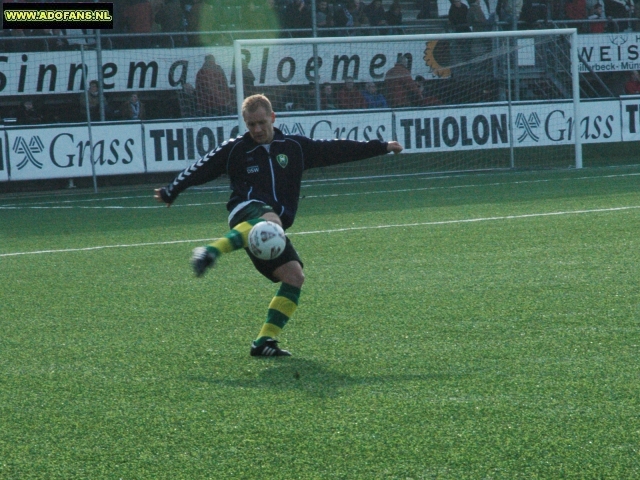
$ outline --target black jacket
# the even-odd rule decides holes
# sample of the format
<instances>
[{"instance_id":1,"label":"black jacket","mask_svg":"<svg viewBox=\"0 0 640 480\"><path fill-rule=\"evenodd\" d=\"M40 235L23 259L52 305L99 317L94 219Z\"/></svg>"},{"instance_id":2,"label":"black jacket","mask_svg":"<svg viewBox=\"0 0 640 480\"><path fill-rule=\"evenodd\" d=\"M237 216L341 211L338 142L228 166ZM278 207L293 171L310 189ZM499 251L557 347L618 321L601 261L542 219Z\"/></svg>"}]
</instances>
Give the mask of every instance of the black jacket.
<instances>
[{"instance_id":1,"label":"black jacket","mask_svg":"<svg viewBox=\"0 0 640 480\"><path fill-rule=\"evenodd\" d=\"M293 224L298 206L302 176L304 170L355 161L386 154L388 143L376 140L365 142L349 140L315 140L299 135L285 135L278 129L274 127L274 139L269 145L269 152L264 146L253 141L248 132L242 136L224 143L178 175L161 193L165 202L172 203L180 193L189 187L206 183L224 174L229 175L232 193L226 208L230 211L242 202L249 200L258 200L272 207L282 220L283 228L287 229Z\"/></svg>"}]
</instances>

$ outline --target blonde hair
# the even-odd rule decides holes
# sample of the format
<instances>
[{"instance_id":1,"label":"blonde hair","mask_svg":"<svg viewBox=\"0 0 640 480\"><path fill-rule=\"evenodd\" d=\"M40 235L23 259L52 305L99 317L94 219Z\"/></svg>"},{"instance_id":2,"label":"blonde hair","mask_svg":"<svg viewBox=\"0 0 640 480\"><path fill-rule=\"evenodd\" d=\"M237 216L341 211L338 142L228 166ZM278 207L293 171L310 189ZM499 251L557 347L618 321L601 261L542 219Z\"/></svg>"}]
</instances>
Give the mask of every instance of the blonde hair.
<instances>
[{"instance_id":1,"label":"blonde hair","mask_svg":"<svg viewBox=\"0 0 640 480\"><path fill-rule=\"evenodd\" d=\"M255 112L260 107L264 108L266 113L269 115L274 112L270 100L264 95L260 94L256 94L248 97L243 101L242 108L242 114Z\"/></svg>"}]
</instances>

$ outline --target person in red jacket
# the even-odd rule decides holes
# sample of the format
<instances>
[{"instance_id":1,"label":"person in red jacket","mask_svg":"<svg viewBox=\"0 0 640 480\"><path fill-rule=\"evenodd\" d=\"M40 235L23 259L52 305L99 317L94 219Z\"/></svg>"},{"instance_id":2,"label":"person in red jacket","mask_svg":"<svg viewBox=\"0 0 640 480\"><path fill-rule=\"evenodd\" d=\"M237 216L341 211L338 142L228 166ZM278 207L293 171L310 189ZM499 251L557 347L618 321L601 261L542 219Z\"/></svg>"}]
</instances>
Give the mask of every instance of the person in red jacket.
<instances>
[{"instance_id":1,"label":"person in red jacket","mask_svg":"<svg viewBox=\"0 0 640 480\"><path fill-rule=\"evenodd\" d=\"M593 12L587 19L592 20L589 24L590 33L605 33L607 24L605 14L604 16L603 8L602 4L596 3L593 7ZM595 22L595 20L603 20L605 21Z\"/></svg>"},{"instance_id":2,"label":"person in red jacket","mask_svg":"<svg viewBox=\"0 0 640 480\"><path fill-rule=\"evenodd\" d=\"M354 79L351 77L346 77L344 86L337 92L336 99L336 106L340 109L363 109L367 108L367 104L366 100L362 94L354 85Z\"/></svg>"},{"instance_id":3,"label":"person in red jacket","mask_svg":"<svg viewBox=\"0 0 640 480\"><path fill-rule=\"evenodd\" d=\"M148 36L138 36L138 34L151 34L154 22L152 4L147 0L132 0L126 7L124 11L124 20L126 31L132 35L129 41L130 45L135 48L146 48L152 46L152 37Z\"/></svg>"},{"instance_id":4,"label":"person in red jacket","mask_svg":"<svg viewBox=\"0 0 640 480\"><path fill-rule=\"evenodd\" d=\"M640 94L640 71L632 71L629 80L625 84L624 88L625 94L630 95L635 95Z\"/></svg>"},{"instance_id":5,"label":"person in red jacket","mask_svg":"<svg viewBox=\"0 0 640 480\"><path fill-rule=\"evenodd\" d=\"M420 86L414 81L408 68L408 60L405 56L401 56L395 65L386 73L384 83L385 91L385 95L388 105L392 108L418 106L423 104L423 98Z\"/></svg>"},{"instance_id":6,"label":"person in red jacket","mask_svg":"<svg viewBox=\"0 0 640 480\"><path fill-rule=\"evenodd\" d=\"M203 65L196 75L196 83L195 87L196 91L197 104L200 115L210 116L213 115L228 115L232 113L233 97L229 87L227 78L221 66L216 63L216 58L212 55L207 55Z\"/></svg>"}]
</instances>

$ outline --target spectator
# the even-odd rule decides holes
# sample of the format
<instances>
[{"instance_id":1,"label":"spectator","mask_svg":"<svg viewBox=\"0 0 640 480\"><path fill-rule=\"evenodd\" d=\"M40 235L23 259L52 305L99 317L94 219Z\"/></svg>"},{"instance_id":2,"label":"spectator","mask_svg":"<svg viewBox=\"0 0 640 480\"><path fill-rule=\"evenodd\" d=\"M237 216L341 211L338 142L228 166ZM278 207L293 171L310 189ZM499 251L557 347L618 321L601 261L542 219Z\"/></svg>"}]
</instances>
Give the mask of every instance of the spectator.
<instances>
[{"instance_id":1,"label":"spectator","mask_svg":"<svg viewBox=\"0 0 640 480\"><path fill-rule=\"evenodd\" d=\"M520 14L519 21L525 23L524 28L529 29L536 28L536 24L540 21L546 21L548 13L546 0L524 0ZM575 11L574 15L581 15L580 10L580 5L574 7ZM585 8L581 18L578 19L586 19L586 8ZM572 0L575 2L585 4L585 0ZM565 7L565 15L567 15L567 10Z\"/></svg>"},{"instance_id":2,"label":"spectator","mask_svg":"<svg viewBox=\"0 0 640 480\"><path fill-rule=\"evenodd\" d=\"M186 31L194 34L189 36L189 44L192 46L207 46L213 44L215 38L210 34L204 34L199 32L209 32L213 30L216 18L213 6L207 3L203 0L194 0L195 3L192 6L187 15L187 24Z\"/></svg>"},{"instance_id":3,"label":"spectator","mask_svg":"<svg viewBox=\"0 0 640 480\"><path fill-rule=\"evenodd\" d=\"M227 115L231 113L233 101L227 78L223 70L217 63L213 55L207 55L203 65L196 75L196 93L198 109L200 115L210 116L215 115Z\"/></svg>"},{"instance_id":4,"label":"spectator","mask_svg":"<svg viewBox=\"0 0 640 480\"><path fill-rule=\"evenodd\" d=\"M80 95L80 118L86 119L86 109L87 103L86 98L88 97L89 114L91 121L97 121L101 120L100 104L102 98L102 102L105 108L105 118L107 111L107 106L108 104L104 96L100 96L98 80L91 80L89 83L89 88L87 96L84 91Z\"/></svg>"},{"instance_id":5,"label":"spectator","mask_svg":"<svg viewBox=\"0 0 640 480\"><path fill-rule=\"evenodd\" d=\"M145 108L144 104L140 101L136 93L132 93L127 101L123 103L120 111L123 119L128 120L142 120L146 119L146 115Z\"/></svg>"},{"instance_id":6,"label":"spectator","mask_svg":"<svg viewBox=\"0 0 640 480\"><path fill-rule=\"evenodd\" d=\"M615 19L619 19L628 18L634 15L635 7L629 0L604 0L604 6L608 17ZM616 29L621 31L629 28L629 22L621 22L616 24L618 28Z\"/></svg>"},{"instance_id":7,"label":"spectator","mask_svg":"<svg viewBox=\"0 0 640 480\"><path fill-rule=\"evenodd\" d=\"M404 33L403 29L399 27L403 24L403 20L402 7L399 0L394 0L386 13L386 22L388 26L392 26L397 28L390 29L388 33L393 35L402 34Z\"/></svg>"},{"instance_id":8,"label":"spectator","mask_svg":"<svg viewBox=\"0 0 640 480\"><path fill-rule=\"evenodd\" d=\"M613 13L609 13L609 16L615 18L628 18L634 21L622 22L618 23L618 29L621 31L632 31L635 21L638 20L635 11L635 4L630 0L620 0L618 1L612 1L611 3L615 4L618 12L614 15ZM607 9L607 13L612 11ZM607 4L607 0L605 0L605 5Z\"/></svg>"},{"instance_id":9,"label":"spectator","mask_svg":"<svg viewBox=\"0 0 640 480\"><path fill-rule=\"evenodd\" d=\"M592 21L589 23L589 27L590 33L605 33L607 23L604 14L602 4L596 3L593 8L592 14L587 18ZM597 20L602 19L603 21L597 23Z\"/></svg>"},{"instance_id":10,"label":"spectator","mask_svg":"<svg viewBox=\"0 0 640 480\"><path fill-rule=\"evenodd\" d=\"M182 83L181 88L176 91L180 113L180 117L184 118L188 118L197 116L197 100L195 87L189 83Z\"/></svg>"},{"instance_id":11,"label":"spectator","mask_svg":"<svg viewBox=\"0 0 640 480\"><path fill-rule=\"evenodd\" d=\"M311 12L310 5L307 5L306 0L294 0L286 9L286 29L311 29ZM301 37L310 36L308 32L293 32L292 37Z\"/></svg>"},{"instance_id":12,"label":"spectator","mask_svg":"<svg viewBox=\"0 0 640 480\"><path fill-rule=\"evenodd\" d=\"M423 76L419 75L415 79L416 84L420 87L421 92L424 106L433 106L442 105L442 101L438 97L434 91L433 92L434 88L430 88L430 84L437 84L440 80L427 81Z\"/></svg>"},{"instance_id":13,"label":"spectator","mask_svg":"<svg viewBox=\"0 0 640 480\"><path fill-rule=\"evenodd\" d=\"M325 0L319 0L317 4L316 19L316 23L318 28L331 28L335 26L335 24L333 16L333 12L329 8L328 2ZM321 36L330 36L330 32L320 32Z\"/></svg>"},{"instance_id":14,"label":"spectator","mask_svg":"<svg viewBox=\"0 0 640 480\"><path fill-rule=\"evenodd\" d=\"M630 75L629 80L625 83L624 88L625 94L630 95L636 95L640 94L640 71L632 71Z\"/></svg>"},{"instance_id":15,"label":"spectator","mask_svg":"<svg viewBox=\"0 0 640 480\"><path fill-rule=\"evenodd\" d=\"M343 86L337 93L336 98L336 104L339 109L363 109L367 108L367 103L361 92L355 88L354 79L351 77L347 77Z\"/></svg>"},{"instance_id":16,"label":"spectator","mask_svg":"<svg viewBox=\"0 0 640 480\"><path fill-rule=\"evenodd\" d=\"M518 22L523 5L523 0L498 0L498 3L496 7L496 12L498 12L498 16L500 21L506 23L505 29L512 29L514 22Z\"/></svg>"},{"instance_id":17,"label":"spectator","mask_svg":"<svg viewBox=\"0 0 640 480\"><path fill-rule=\"evenodd\" d=\"M17 124L28 125L40 124L44 122L44 118L35 108L32 100L28 99L22 102L17 113Z\"/></svg>"},{"instance_id":18,"label":"spectator","mask_svg":"<svg viewBox=\"0 0 640 480\"><path fill-rule=\"evenodd\" d=\"M565 15L568 20L583 20L587 18L587 13L586 0L570 0L565 5ZM570 26L578 28L581 33L584 29L584 25L580 24L573 24Z\"/></svg>"},{"instance_id":19,"label":"spectator","mask_svg":"<svg viewBox=\"0 0 640 480\"><path fill-rule=\"evenodd\" d=\"M151 47L153 43L151 37L147 35L143 36L137 34L148 34L152 33L154 23L152 6L149 0L131 0L124 10L124 23L126 32L134 35L130 37L129 42L130 47L135 48L147 48Z\"/></svg>"},{"instance_id":20,"label":"spectator","mask_svg":"<svg viewBox=\"0 0 640 480\"><path fill-rule=\"evenodd\" d=\"M469 0L469 8L467 14L467 23L471 28L471 30L476 32L483 31L489 31L493 22L486 17L482 8L480 4L479 0Z\"/></svg>"},{"instance_id":21,"label":"spectator","mask_svg":"<svg viewBox=\"0 0 640 480\"><path fill-rule=\"evenodd\" d=\"M387 102L384 96L379 92L378 92L376 84L373 82L366 82L365 89L361 92L366 102L366 108L388 108Z\"/></svg>"},{"instance_id":22,"label":"spectator","mask_svg":"<svg viewBox=\"0 0 640 480\"><path fill-rule=\"evenodd\" d=\"M337 109L337 108L333 92L333 88L331 84L326 82L321 85L321 106L322 110L326 110Z\"/></svg>"},{"instance_id":23,"label":"spectator","mask_svg":"<svg viewBox=\"0 0 640 480\"><path fill-rule=\"evenodd\" d=\"M432 10L431 0L416 0L416 7L418 11L416 18L420 20L423 19L428 19L433 18L431 10Z\"/></svg>"},{"instance_id":24,"label":"spectator","mask_svg":"<svg viewBox=\"0 0 640 480\"><path fill-rule=\"evenodd\" d=\"M586 0L586 4L587 12L588 15L593 14L595 9L595 5L598 4L601 6L602 12L602 18L606 18L607 17L606 12L604 6L603 0Z\"/></svg>"},{"instance_id":25,"label":"spectator","mask_svg":"<svg viewBox=\"0 0 640 480\"><path fill-rule=\"evenodd\" d=\"M155 16L155 20L163 33L171 33L178 34L171 37L174 42L169 42L164 46L171 47L183 47L188 44L184 35L186 23L186 18L183 10L178 0L165 0L158 10Z\"/></svg>"},{"instance_id":26,"label":"spectator","mask_svg":"<svg viewBox=\"0 0 640 480\"><path fill-rule=\"evenodd\" d=\"M242 72L243 84L244 96L245 98L254 94L255 92L255 76L251 69L249 68L248 63L251 57L248 51L249 57L247 58L242 58Z\"/></svg>"},{"instance_id":27,"label":"spectator","mask_svg":"<svg viewBox=\"0 0 640 480\"><path fill-rule=\"evenodd\" d=\"M469 9L467 13L467 23L472 31L476 32L487 31L491 30L493 23L493 16L489 20L485 15L479 0L469 0ZM470 43L468 47L473 57L477 57L485 54L491 51L492 45L492 40L488 38L479 38ZM482 64L478 66L481 68L487 64ZM456 45L454 48L460 47L460 45Z\"/></svg>"},{"instance_id":28,"label":"spectator","mask_svg":"<svg viewBox=\"0 0 640 480\"><path fill-rule=\"evenodd\" d=\"M471 31L467 19L468 10L468 6L460 0L451 0L451 5L449 10L448 19L449 23L454 32L460 33L465 32Z\"/></svg>"},{"instance_id":29,"label":"spectator","mask_svg":"<svg viewBox=\"0 0 640 480\"><path fill-rule=\"evenodd\" d=\"M69 49L69 45L67 39L65 38L65 34L64 30L60 29L41 29L41 34L48 38L46 40L49 51L61 51Z\"/></svg>"},{"instance_id":30,"label":"spectator","mask_svg":"<svg viewBox=\"0 0 640 480\"><path fill-rule=\"evenodd\" d=\"M27 51L27 42L21 37L25 37L24 29L8 29L2 31L4 37L8 37L7 41L3 42L3 52L22 52Z\"/></svg>"},{"instance_id":31,"label":"spectator","mask_svg":"<svg viewBox=\"0 0 640 480\"><path fill-rule=\"evenodd\" d=\"M382 27L387 25L386 13L383 5L382 4L382 0L372 0L370 4L365 8L365 13L371 27ZM374 29L373 34L380 34L380 30ZM385 29L382 33L386 33Z\"/></svg>"},{"instance_id":32,"label":"spectator","mask_svg":"<svg viewBox=\"0 0 640 480\"><path fill-rule=\"evenodd\" d=\"M311 111L317 111L316 97L315 82L310 82L302 93L301 100L301 105L302 110Z\"/></svg>"},{"instance_id":33,"label":"spectator","mask_svg":"<svg viewBox=\"0 0 640 480\"><path fill-rule=\"evenodd\" d=\"M355 27L359 27L368 23L368 20L364 12L364 7L360 0L348 0L346 5L338 9L334 16L336 26L347 27L345 34L348 35L352 35L357 32L351 28Z\"/></svg>"},{"instance_id":34,"label":"spectator","mask_svg":"<svg viewBox=\"0 0 640 480\"><path fill-rule=\"evenodd\" d=\"M638 0L632 5L633 9L630 12L630 17L634 18L632 23L630 21L632 29L636 32L640 30L640 0Z\"/></svg>"},{"instance_id":35,"label":"spectator","mask_svg":"<svg viewBox=\"0 0 640 480\"><path fill-rule=\"evenodd\" d=\"M347 0L347 6L354 20L354 27L360 27L369 24L369 21L366 15L364 2L363 4L360 0Z\"/></svg>"},{"instance_id":36,"label":"spectator","mask_svg":"<svg viewBox=\"0 0 640 480\"><path fill-rule=\"evenodd\" d=\"M420 86L413 80L408 65L408 59L404 56L400 56L396 64L386 73L384 83L387 103L392 108L418 106L423 104L423 99Z\"/></svg>"},{"instance_id":37,"label":"spectator","mask_svg":"<svg viewBox=\"0 0 640 480\"><path fill-rule=\"evenodd\" d=\"M95 40L93 36L95 35L95 30L91 29L66 29L67 42L69 46L72 50L80 50L82 45L84 48L93 47L95 44Z\"/></svg>"}]
</instances>

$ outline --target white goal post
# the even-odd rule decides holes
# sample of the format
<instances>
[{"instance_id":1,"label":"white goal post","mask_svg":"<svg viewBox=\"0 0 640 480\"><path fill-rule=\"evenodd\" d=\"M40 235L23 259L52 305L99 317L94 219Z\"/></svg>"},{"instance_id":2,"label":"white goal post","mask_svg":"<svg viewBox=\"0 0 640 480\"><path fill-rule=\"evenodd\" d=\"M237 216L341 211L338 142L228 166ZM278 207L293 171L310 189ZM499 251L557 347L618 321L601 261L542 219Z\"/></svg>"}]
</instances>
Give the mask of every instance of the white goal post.
<instances>
[{"instance_id":1,"label":"white goal post","mask_svg":"<svg viewBox=\"0 0 640 480\"><path fill-rule=\"evenodd\" d=\"M436 171L514 168L583 167L580 131L580 91L576 29L545 30L436 34L277 39L242 39L234 41L234 65L244 64L242 68L234 68L239 133L246 131L240 110L244 98L253 93L265 93L271 99L277 114L276 125L287 133L301 133L313 138L396 139L405 145L405 153L419 153L405 165L364 165L336 167L336 175L400 174ZM407 87L395 92L393 79L399 75L391 71L397 63L409 70L411 81L419 87L421 97L407 98ZM356 102L370 88L383 96L386 102L366 105ZM349 91L347 83L355 86Z\"/></svg>"}]
</instances>

